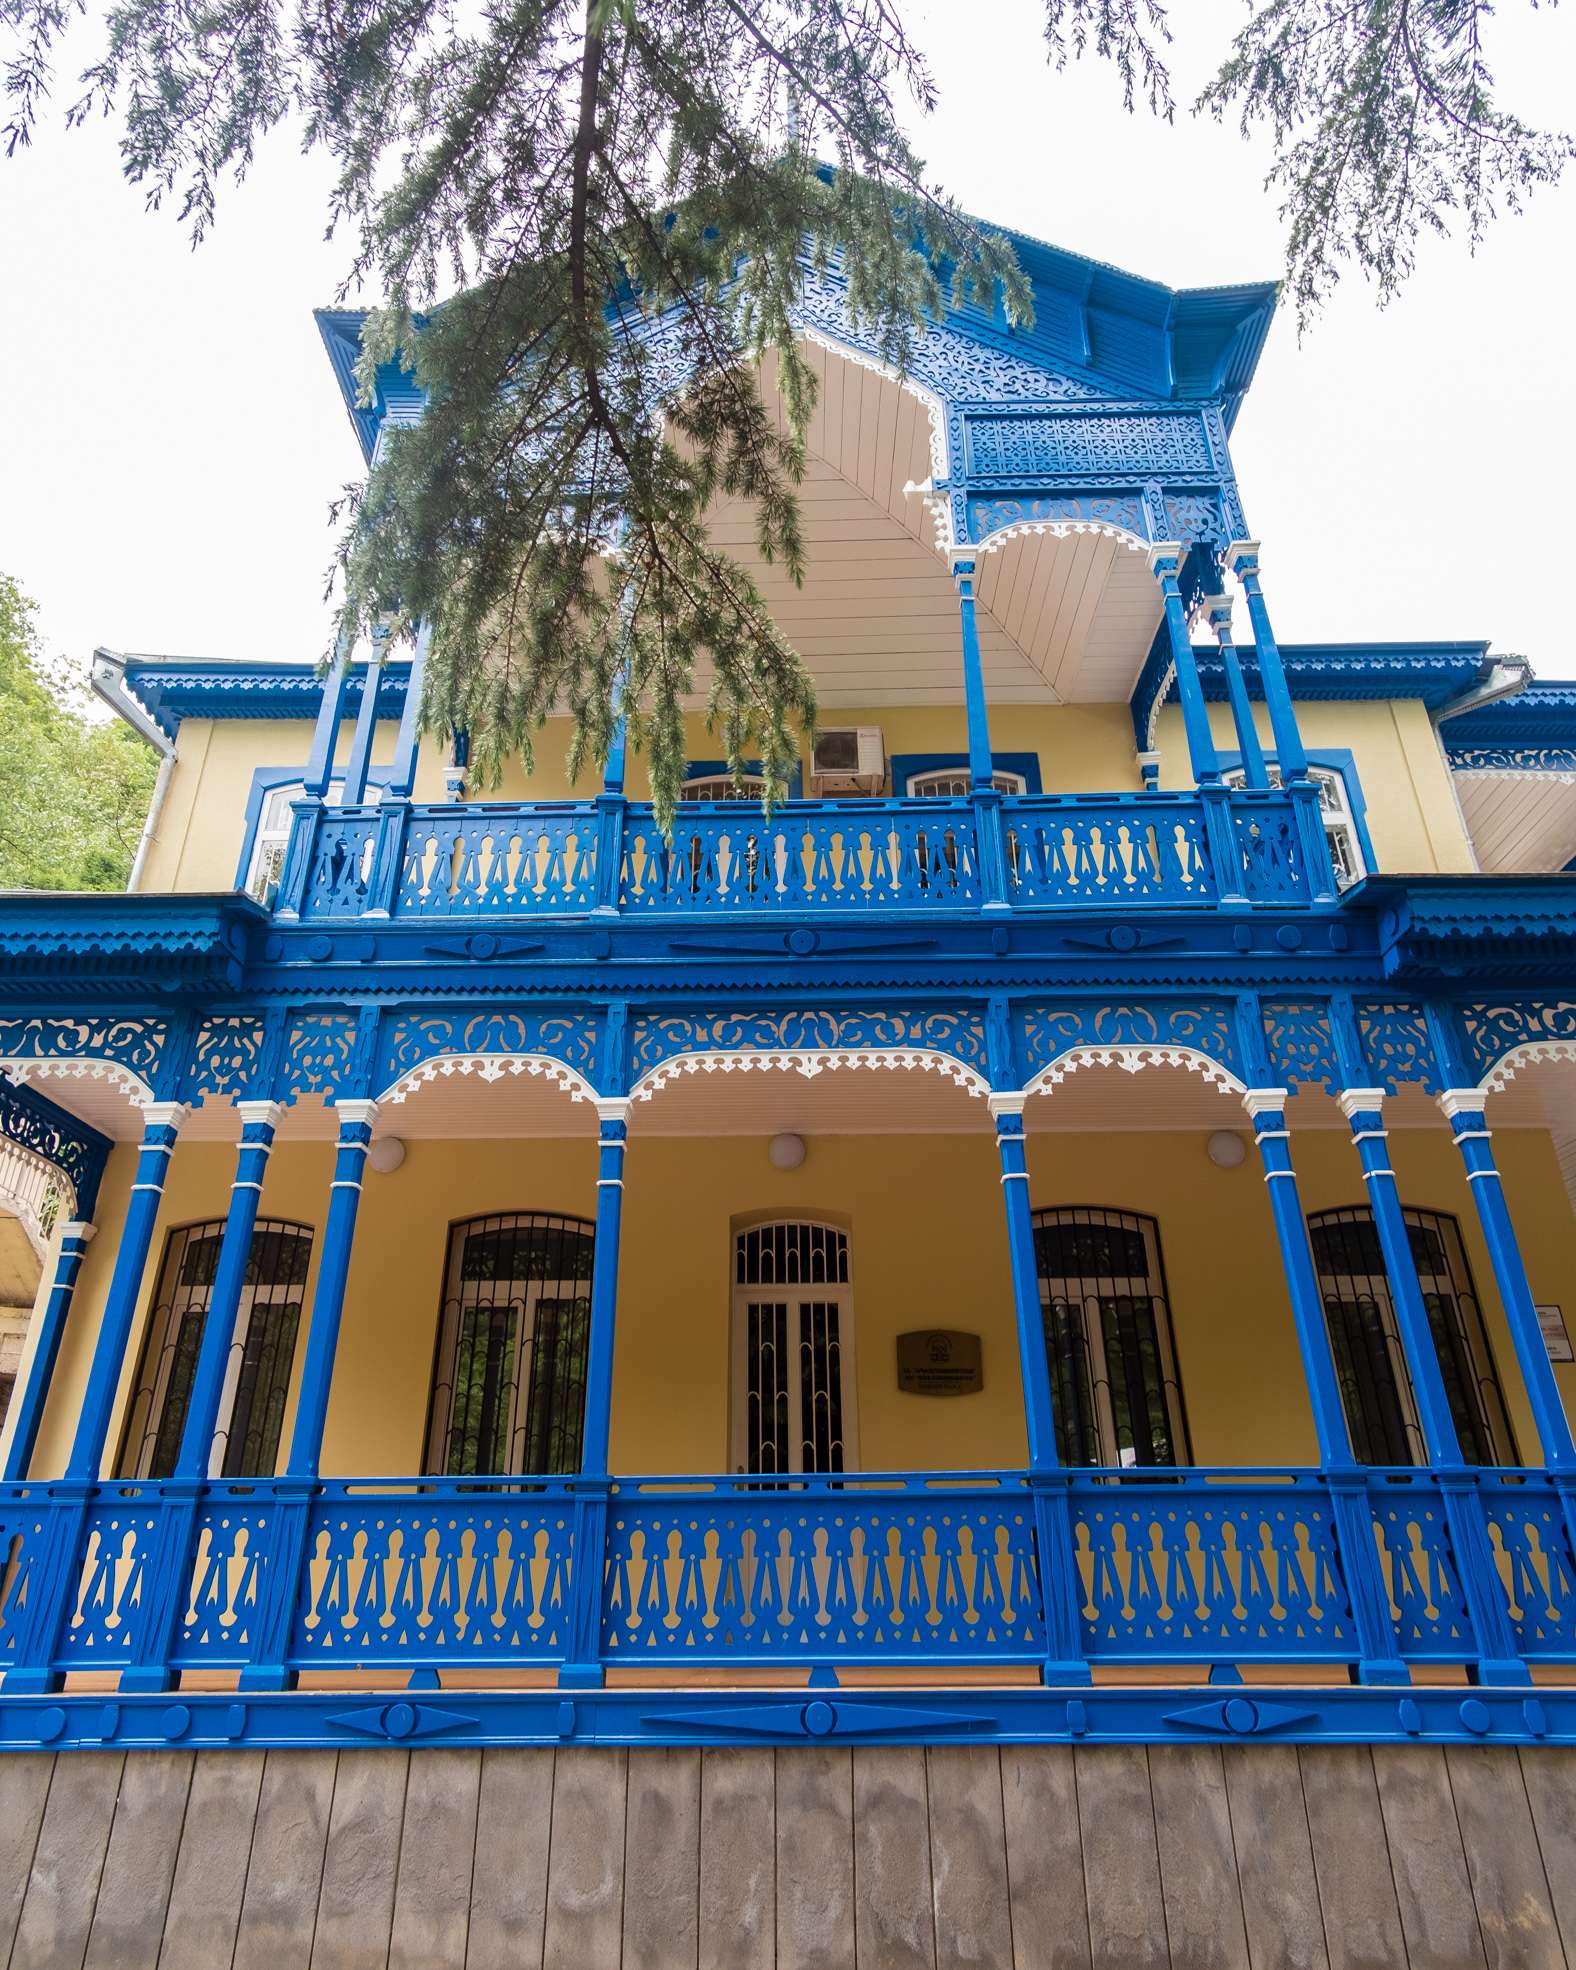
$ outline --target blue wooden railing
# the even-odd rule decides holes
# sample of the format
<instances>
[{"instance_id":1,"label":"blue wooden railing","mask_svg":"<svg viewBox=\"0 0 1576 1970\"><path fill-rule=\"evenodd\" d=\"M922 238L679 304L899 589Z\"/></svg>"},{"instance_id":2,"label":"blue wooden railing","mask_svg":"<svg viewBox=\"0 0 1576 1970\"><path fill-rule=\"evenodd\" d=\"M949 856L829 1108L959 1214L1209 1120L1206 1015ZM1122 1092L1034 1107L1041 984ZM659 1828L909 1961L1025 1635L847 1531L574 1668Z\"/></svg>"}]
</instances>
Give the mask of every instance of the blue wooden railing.
<instances>
[{"instance_id":1,"label":"blue wooden railing","mask_svg":"<svg viewBox=\"0 0 1576 1970\"><path fill-rule=\"evenodd\" d=\"M629 918L888 911L923 913L1256 903L1297 906L1329 893L1322 833L1289 793L1213 789L1204 793L789 802L769 820L750 803L685 804L665 840L648 806L608 796L596 802L416 805L405 801L327 811L302 803L278 898L280 911L303 919L573 916L596 912Z\"/></svg>"},{"instance_id":2,"label":"blue wooden railing","mask_svg":"<svg viewBox=\"0 0 1576 1970\"><path fill-rule=\"evenodd\" d=\"M213 1482L205 1485L25 1483L0 1489L0 1660L9 1686L42 1688L75 1670L122 1671L125 1687L165 1687L179 1671L237 1671L245 1688L282 1687L309 1670L554 1669L585 1682L617 1666L1058 1664L1057 1677L1096 1665L1356 1664L1379 1680L1401 1679L1410 1664L1576 1661L1575 1501L1543 1472L1191 1470L1182 1471L960 1472L783 1480L705 1477L464 1481L433 1479Z\"/></svg>"}]
</instances>

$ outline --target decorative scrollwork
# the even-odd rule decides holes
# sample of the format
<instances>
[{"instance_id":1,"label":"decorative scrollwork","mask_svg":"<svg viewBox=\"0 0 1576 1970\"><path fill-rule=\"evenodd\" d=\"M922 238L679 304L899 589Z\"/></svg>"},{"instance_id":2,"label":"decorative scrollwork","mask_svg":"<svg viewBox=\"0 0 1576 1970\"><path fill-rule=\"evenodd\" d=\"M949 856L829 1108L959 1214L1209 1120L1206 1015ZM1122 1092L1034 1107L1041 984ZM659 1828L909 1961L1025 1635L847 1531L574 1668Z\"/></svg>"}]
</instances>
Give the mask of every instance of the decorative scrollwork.
<instances>
[{"instance_id":1,"label":"decorative scrollwork","mask_svg":"<svg viewBox=\"0 0 1576 1970\"><path fill-rule=\"evenodd\" d=\"M1028 1009L1022 1016L1025 1065L1031 1088L1051 1087L1081 1068L1107 1064L1134 1073L1151 1066L1176 1065L1197 1072L1220 1087L1239 1092L1243 1088L1232 1007L1224 1002L1162 1003L1139 1005L1101 1003Z\"/></svg>"},{"instance_id":2,"label":"decorative scrollwork","mask_svg":"<svg viewBox=\"0 0 1576 1970\"><path fill-rule=\"evenodd\" d=\"M794 1010L759 1013L681 1014L642 1015L634 1023L631 1059L642 1096L677 1072L693 1071L703 1065L720 1069L781 1066L809 1075L834 1067L886 1066L943 1071L980 1094L988 1089L984 1016L968 1010ZM660 1077L653 1072L669 1062L681 1063Z\"/></svg>"},{"instance_id":3,"label":"decorative scrollwork","mask_svg":"<svg viewBox=\"0 0 1576 1970\"><path fill-rule=\"evenodd\" d=\"M71 1193L75 1215L91 1217L102 1172L111 1145L108 1139L32 1089L14 1085L0 1074L0 1139L43 1161L60 1173Z\"/></svg>"},{"instance_id":4,"label":"decorative scrollwork","mask_svg":"<svg viewBox=\"0 0 1576 1970\"><path fill-rule=\"evenodd\" d=\"M1471 1062L1480 1076L1480 1085L1493 1092L1503 1088L1528 1066L1541 1059L1576 1060L1576 1002L1556 1001L1530 1004L1467 1004L1461 1008L1461 1021Z\"/></svg>"},{"instance_id":5,"label":"decorative scrollwork","mask_svg":"<svg viewBox=\"0 0 1576 1970\"><path fill-rule=\"evenodd\" d=\"M1263 1007L1265 1039L1271 1072L1276 1085L1322 1085L1335 1093L1343 1085L1330 1027L1328 1005L1316 1002L1266 1002Z\"/></svg>"},{"instance_id":6,"label":"decorative scrollwork","mask_svg":"<svg viewBox=\"0 0 1576 1970\"><path fill-rule=\"evenodd\" d=\"M1418 1082L1431 1089L1438 1088L1439 1079L1425 1014L1420 1006L1401 1002L1375 1001L1357 1003L1355 1011L1364 1061L1373 1084L1393 1093L1404 1083Z\"/></svg>"},{"instance_id":7,"label":"decorative scrollwork","mask_svg":"<svg viewBox=\"0 0 1576 1970\"><path fill-rule=\"evenodd\" d=\"M516 1012L463 1010L450 1013L402 1014L394 1025L378 1079L390 1085L388 1099L397 1100L440 1074L476 1074L487 1081L509 1074L544 1074L566 1088L577 1099L595 1092L590 1081L595 1059L597 1027L588 1015L540 1015Z\"/></svg>"},{"instance_id":8,"label":"decorative scrollwork","mask_svg":"<svg viewBox=\"0 0 1576 1970\"><path fill-rule=\"evenodd\" d=\"M226 1015L205 1019L199 1028L194 1046L191 1091L197 1098L207 1094L239 1094L254 1087L263 1047L264 1023L260 1016Z\"/></svg>"},{"instance_id":9,"label":"decorative scrollwork","mask_svg":"<svg viewBox=\"0 0 1576 1970\"><path fill-rule=\"evenodd\" d=\"M1091 411L1080 408L1025 414L972 416L966 421L969 477L1013 478L1020 482L1062 472L1121 480L1169 474L1191 477L1215 471L1198 409L1189 407L1174 411Z\"/></svg>"},{"instance_id":10,"label":"decorative scrollwork","mask_svg":"<svg viewBox=\"0 0 1576 1970\"><path fill-rule=\"evenodd\" d=\"M1564 784L1576 779L1576 749L1548 746L1469 746L1447 742L1445 749L1450 766L1454 772L1490 772L1554 779Z\"/></svg>"},{"instance_id":11,"label":"decorative scrollwork","mask_svg":"<svg viewBox=\"0 0 1576 1970\"><path fill-rule=\"evenodd\" d=\"M296 1016L291 1023L285 1047L284 1084L290 1097L303 1093L334 1095L347 1084L355 1051L356 1023L350 1014L328 1013Z\"/></svg>"},{"instance_id":12,"label":"decorative scrollwork","mask_svg":"<svg viewBox=\"0 0 1576 1970\"><path fill-rule=\"evenodd\" d=\"M1065 538L1078 534L1100 533L1116 539L1134 551L1142 550L1146 540L1142 502L1138 497L1097 497L1059 494L1052 496L968 500L969 535L979 543L982 552L994 552L1013 538L1030 533Z\"/></svg>"},{"instance_id":13,"label":"decorative scrollwork","mask_svg":"<svg viewBox=\"0 0 1576 1970\"><path fill-rule=\"evenodd\" d=\"M17 1084L43 1073L55 1077L106 1079L137 1098L147 1097L167 1039L166 1029L159 1021L110 1017L65 1018L0 1018L0 1070Z\"/></svg>"},{"instance_id":14,"label":"decorative scrollwork","mask_svg":"<svg viewBox=\"0 0 1576 1970\"><path fill-rule=\"evenodd\" d=\"M1166 493L1167 538L1184 543L1202 542L1223 553L1230 539L1219 500L1213 495Z\"/></svg>"}]
</instances>

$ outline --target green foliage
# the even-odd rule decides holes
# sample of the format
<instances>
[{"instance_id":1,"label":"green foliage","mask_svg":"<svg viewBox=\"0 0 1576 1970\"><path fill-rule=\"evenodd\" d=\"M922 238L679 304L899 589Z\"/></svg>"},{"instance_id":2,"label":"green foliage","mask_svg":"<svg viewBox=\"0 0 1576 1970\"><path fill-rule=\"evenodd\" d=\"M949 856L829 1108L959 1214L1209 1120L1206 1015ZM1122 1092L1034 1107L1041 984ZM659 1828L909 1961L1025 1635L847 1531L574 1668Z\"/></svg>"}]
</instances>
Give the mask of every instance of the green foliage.
<instances>
[{"instance_id":1,"label":"green foliage","mask_svg":"<svg viewBox=\"0 0 1576 1970\"><path fill-rule=\"evenodd\" d=\"M124 887L157 770L153 753L124 726L90 717L84 687L73 683L43 654L34 621L35 607L11 578L0 574L0 889L112 890Z\"/></svg>"},{"instance_id":2,"label":"green foliage","mask_svg":"<svg viewBox=\"0 0 1576 1970\"><path fill-rule=\"evenodd\" d=\"M574 713L573 767L604 757L620 699L666 819L683 776L682 705L702 692L734 773L757 755L776 799L816 710L811 682L744 567L710 542L707 513L722 495L750 502L760 555L803 578L797 485L815 388L790 326L807 268L839 267L855 313L900 371L926 319L976 293L1026 320L1030 298L1011 251L927 184L903 115L934 108L935 89L903 26L901 0L511 0L480 10L414 0L118 0L68 120L119 107L125 173L203 236L223 177L249 169L259 136L289 118L336 162L331 218L353 235L348 280L383 294L367 338L363 381L395 354L413 364L431 399L425 422L391 437L364 487L347 495L341 554L348 630L382 614L432 627L424 721L471 731L473 764L489 779L557 707ZM1194 108L1271 127L1288 223L1292 289L1305 316L1352 261L1388 296L1409 271L1418 234L1461 220L1474 242L1496 210L1560 174L1571 141L1530 131L1496 105L1480 41L1488 0L1257 0L1224 66ZM1088 53L1115 66L1126 102L1172 116L1164 0L1044 0L1048 57L1057 68ZM29 140L58 36L93 0L0 0L0 26L12 29L10 148ZM776 400L761 397L766 357L775 357ZM643 332L661 316L664 352L653 356Z\"/></svg>"}]
</instances>

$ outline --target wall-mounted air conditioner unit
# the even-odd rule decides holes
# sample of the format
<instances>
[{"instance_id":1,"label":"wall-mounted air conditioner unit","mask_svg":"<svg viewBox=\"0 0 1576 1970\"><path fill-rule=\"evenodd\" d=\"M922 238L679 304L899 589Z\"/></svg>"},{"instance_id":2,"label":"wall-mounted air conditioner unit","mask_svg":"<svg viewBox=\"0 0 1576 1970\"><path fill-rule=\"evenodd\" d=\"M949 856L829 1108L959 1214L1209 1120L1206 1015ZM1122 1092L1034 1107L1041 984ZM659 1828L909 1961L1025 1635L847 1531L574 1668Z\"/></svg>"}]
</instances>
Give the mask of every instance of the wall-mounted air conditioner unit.
<instances>
[{"instance_id":1,"label":"wall-mounted air conditioner unit","mask_svg":"<svg viewBox=\"0 0 1576 1970\"><path fill-rule=\"evenodd\" d=\"M881 728L865 727L822 731L813 752L810 777L811 792L827 797L853 794L876 795L885 790L886 762Z\"/></svg>"}]
</instances>

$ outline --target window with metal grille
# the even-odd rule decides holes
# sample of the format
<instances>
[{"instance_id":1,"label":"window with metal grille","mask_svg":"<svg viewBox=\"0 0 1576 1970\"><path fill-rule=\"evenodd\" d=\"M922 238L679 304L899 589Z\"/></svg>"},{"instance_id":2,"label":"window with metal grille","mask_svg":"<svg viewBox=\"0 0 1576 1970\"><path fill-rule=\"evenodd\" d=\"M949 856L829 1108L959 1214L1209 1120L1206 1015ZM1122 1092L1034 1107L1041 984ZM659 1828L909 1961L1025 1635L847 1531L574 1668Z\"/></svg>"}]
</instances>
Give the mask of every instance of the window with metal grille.
<instances>
[{"instance_id":1,"label":"window with metal grille","mask_svg":"<svg viewBox=\"0 0 1576 1970\"><path fill-rule=\"evenodd\" d=\"M1342 1398L1355 1455L1363 1462L1380 1465L1426 1464L1427 1456L1377 1230L1367 1205L1309 1214L1309 1231ZM1459 1229L1454 1216L1405 1207L1404 1215L1442 1376L1463 1455L1472 1464L1514 1462L1514 1443Z\"/></svg>"},{"instance_id":2,"label":"window with metal grille","mask_svg":"<svg viewBox=\"0 0 1576 1970\"><path fill-rule=\"evenodd\" d=\"M571 1474L579 1469L583 1438L594 1228L588 1221L545 1213L497 1214L455 1224L451 1232L429 1420L427 1463L428 1472L450 1476Z\"/></svg>"},{"instance_id":3,"label":"window with metal grille","mask_svg":"<svg viewBox=\"0 0 1576 1970\"><path fill-rule=\"evenodd\" d=\"M299 1330L313 1235L310 1227L282 1220L258 1219L251 1242L208 1466L208 1475L232 1478L274 1475ZM117 1468L120 1476L161 1479L173 1474L184 1428L198 1353L211 1299L224 1226L218 1219L174 1229L168 1235Z\"/></svg>"},{"instance_id":4,"label":"window with metal grille","mask_svg":"<svg viewBox=\"0 0 1576 1970\"><path fill-rule=\"evenodd\" d=\"M1042 1316L1055 1409L1058 1451L1063 1463L1076 1466L1170 1466L1190 1461L1156 1220L1146 1216L1096 1207L1066 1207L1033 1213Z\"/></svg>"},{"instance_id":5,"label":"window with metal grille","mask_svg":"<svg viewBox=\"0 0 1576 1970\"><path fill-rule=\"evenodd\" d=\"M271 906L276 898L293 822L292 804L305 797L304 783L296 782L272 788L264 794L257 821L244 887L257 900ZM343 793L343 780L332 783L323 797L325 806L339 806ZM377 789L371 789L369 797L377 798Z\"/></svg>"},{"instance_id":6,"label":"window with metal grille","mask_svg":"<svg viewBox=\"0 0 1576 1970\"><path fill-rule=\"evenodd\" d=\"M827 1223L794 1221L753 1225L735 1238L733 1305L733 1457L737 1470L767 1474L833 1472L854 1468L851 1389L851 1314L848 1236Z\"/></svg>"},{"instance_id":7,"label":"window with metal grille","mask_svg":"<svg viewBox=\"0 0 1576 1970\"><path fill-rule=\"evenodd\" d=\"M679 790L679 799L684 802L742 802L760 805L765 798L766 784L763 778L747 775L739 782L735 782L731 775L724 773L704 775L685 781Z\"/></svg>"},{"instance_id":8,"label":"window with metal grille","mask_svg":"<svg viewBox=\"0 0 1576 1970\"><path fill-rule=\"evenodd\" d=\"M1339 769L1309 765L1308 775L1318 790L1321 818L1326 835L1337 887L1344 890L1362 880L1368 873L1345 776ZM1239 768L1229 770L1222 776L1226 784L1239 788L1245 785L1245 770ZM1279 766L1272 760L1266 762L1266 775L1271 785L1277 787L1282 784Z\"/></svg>"},{"instance_id":9,"label":"window with metal grille","mask_svg":"<svg viewBox=\"0 0 1576 1970\"><path fill-rule=\"evenodd\" d=\"M966 798L972 790L971 775L966 767L933 770L909 776L906 790L909 797L950 798ZM1024 777L1016 772L998 771L992 773L991 784L996 792L1005 796L1018 796L1027 792Z\"/></svg>"}]
</instances>

